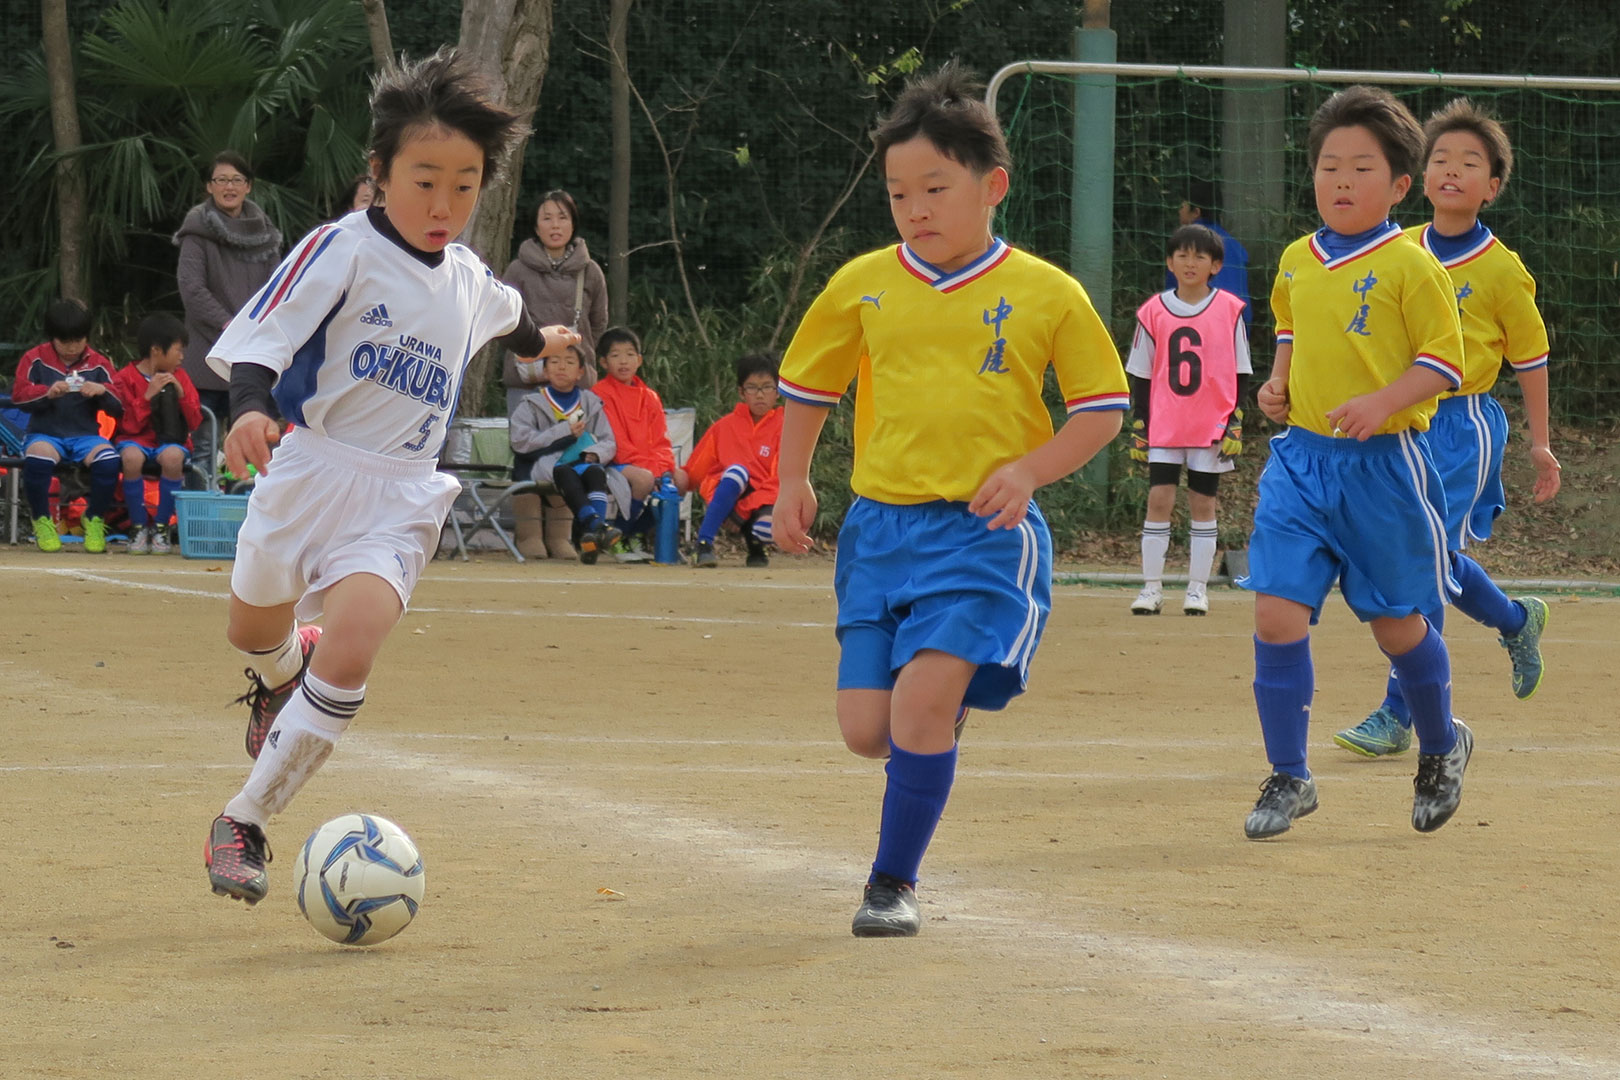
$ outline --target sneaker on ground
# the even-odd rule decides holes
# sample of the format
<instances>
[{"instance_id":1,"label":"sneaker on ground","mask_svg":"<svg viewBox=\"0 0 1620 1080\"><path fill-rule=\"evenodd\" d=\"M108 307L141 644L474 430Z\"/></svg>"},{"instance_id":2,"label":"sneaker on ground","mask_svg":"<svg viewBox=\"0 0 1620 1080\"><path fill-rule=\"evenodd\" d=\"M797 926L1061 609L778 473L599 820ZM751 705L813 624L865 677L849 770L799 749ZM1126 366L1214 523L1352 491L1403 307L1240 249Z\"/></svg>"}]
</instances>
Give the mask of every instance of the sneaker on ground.
<instances>
[{"instance_id":1,"label":"sneaker on ground","mask_svg":"<svg viewBox=\"0 0 1620 1080\"><path fill-rule=\"evenodd\" d=\"M104 553L106 549L106 528L104 519L99 517L86 517L83 522L84 528L84 550L88 553Z\"/></svg>"},{"instance_id":2,"label":"sneaker on ground","mask_svg":"<svg viewBox=\"0 0 1620 1080\"><path fill-rule=\"evenodd\" d=\"M299 628L298 634L302 653L302 659L299 674L278 688L269 688L251 666L243 670L250 682L249 690L232 704L249 704L250 714L245 737L245 748L250 758L257 759L275 720L297 688L309 666L312 655L323 630L319 626L307 625Z\"/></svg>"},{"instance_id":3,"label":"sneaker on ground","mask_svg":"<svg viewBox=\"0 0 1620 1080\"><path fill-rule=\"evenodd\" d=\"M167 527L158 527L151 532L150 550L153 555L168 555L171 551L171 543L169 539Z\"/></svg>"},{"instance_id":4,"label":"sneaker on ground","mask_svg":"<svg viewBox=\"0 0 1620 1080\"><path fill-rule=\"evenodd\" d=\"M1526 623L1516 635L1499 637L1500 644L1507 649L1512 663L1512 688L1517 699L1527 699L1536 693L1542 680L1544 669L1539 644L1549 617L1549 606L1538 597L1527 596L1513 598L1526 609Z\"/></svg>"},{"instance_id":5,"label":"sneaker on ground","mask_svg":"<svg viewBox=\"0 0 1620 1080\"><path fill-rule=\"evenodd\" d=\"M1418 769L1414 782L1412 825L1419 832L1432 832L1443 826L1459 808L1464 773L1474 745L1474 737L1470 729L1460 720L1453 720L1457 737L1453 749L1447 754L1420 754Z\"/></svg>"},{"instance_id":6,"label":"sneaker on ground","mask_svg":"<svg viewBox=\"0 0 1620 1080\"><path fill-rule=\"evenodd\" d=\"M764 545L756 542L748 542L747 549L746 566L750 568L767 568L770 562L768 552Z\"/></svg>"},{"instance_id":7,"label":"sneaker on ground","mask_svg":"<svg viewBox=\"0 0 1620 1080\"><path fill-rule=\"evenodd\" d=\"M921 923L920 909L912 885L885 874L876 874L865 887L863 901L852 921L852 933L858 937L889 937L914 936L918 933Z\"/></svg>"},{"instance_id":8,"label":"sneaker on ground","mask_svg":"<svg viewBox=\"0 0 1620 1080\"><path fill-rule=\"evenodd\" d=\"M1207 615L1209 606L1206 584L1189 583L1184 595L1184 599L1182 608L1184 615L1193 616Z\"/></svg>"},{"instance_id":9,"label":"sneaker on ground","mask_svg":"<svg viewBox=\"0 0 1620 1080\"><path fill-rule=\"evenodd\" d=\"M34 534L37 547L42 552L50 553L59 551L63 545L52 518L45 516L41 516L34 519Z\"/></svg>"},{"instance_id":10,"label":"sneaker on ground","mask_svg":"<svg viewBox=\"0 0 1620 1080\"><path fill-rule=\"evenodd\" d=\"M713 568L718 566L718 560L711 541L698 540L694 557L694 566L701 568Z\"/></svg>"},{"instance_id":11,"label":"sneaker on ground","mask_svg":"<svg viewBox=\"0 0 1620 1080\"><path fill-rule=\"evenodd\" d=\"M264 868L273 858L263 830L259 826L222 815L213 820L205 850L205 863L214 894L244 900L249 907L264 899L268 891L268 879Z\"/></svg>"},{"instance_id":12,"label":"sneaker on ground","mask_svg":"<svg viewBox=\"0 0 1620 1080\"><path fill-rule=\"evenodd\" d=\"M152 550L153 533L150 527L144 526L132 526L132 534L126 547L126 554L149 554Z\"/></svg>"},{"instance_id":13,"label":"sneaker on ground","mask_svg":"<svg viewBox=\"0 0 1620 1080\"><path fill-rule=\"evenodd\" d=\"M586 565L594 565L602 552L609 551L622 534L618 528L606 523L598 523L595 527L584 531L581 535L578 544L579 560Z\"/></svg>"},{"instance_id":14,"label":"sneaker on ground","mask_svg":"<svg viewBox=\"0 0 1620 1080\"><path fill-rule=\"evenodd\" d=\"M1319 806L1316 786L1313 778L1303 780L1283 772L1273 772L1261 785L1261 795L1245 821L1244 829L1246 837L1252 840L1266 839L1287 832L1295 820L1313 813Z\"/></svg>"},{"instance_id":15,"label":"sneaker on ground","mask_svg":"<svg viewBox=\"0 0 1620 1080\"><path fill-rule=\"evenodd\" d=\"M1412 730L1402 723L1396 715L1385 706L1380 706L1357 726L1339 731L1333 737L1333 741L1338 745L1355 753L1370 757L1388 756L1402 753L1409 749L1412 743Z\"/></svg>"},{"instance_id":16,"label":"sneaker on ground","mask_svg":"<svg viewBox=\"0 0 1620 1080\"><path fill-rule=\"evenodd\" d=\"M1155 615L1160 613L1162 607L1163 595L1161 584L1154 582L1145 585L1131 605L1131 613L1137 615Z\"/></svg>"}]
</instances>

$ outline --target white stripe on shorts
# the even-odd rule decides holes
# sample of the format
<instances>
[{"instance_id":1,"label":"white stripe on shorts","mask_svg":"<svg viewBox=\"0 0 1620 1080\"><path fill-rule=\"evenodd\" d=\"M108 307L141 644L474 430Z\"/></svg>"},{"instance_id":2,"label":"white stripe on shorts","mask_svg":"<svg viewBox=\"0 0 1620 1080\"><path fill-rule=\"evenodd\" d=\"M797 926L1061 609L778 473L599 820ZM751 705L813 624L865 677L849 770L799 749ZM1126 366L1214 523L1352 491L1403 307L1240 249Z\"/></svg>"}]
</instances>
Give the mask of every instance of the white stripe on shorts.
<instances>
[{"instance_id":1,"label":"white stripe on shorts","mask_svg":"<svg viewBox=\"0 0 1620 1080\"><path fill-rule=\"evenodd\" d=\"M1016 579L1019 589L1025 594L1027 603L1026 618L1018 636L1002 662L1003 666L1011 666L1016 662L1022 678L1026 675L1036 641L1036 631L1039 619L1038 607L1033 596L1033 585L1039 569L1039 540L1027 518L1017 526L1022 542L1021 560Z\"/></svg>"},{"instance_id":2,"label":"white stripe on shorts","mask_svg":"<svg viewBox=\"0 0 1620 1080\"><path fill-rule=\"evenodd\" d=\"M1444 522L1428 498L1427 473L1422 464L1421 455L1415 444L1415 438L1409 430L1397 433L1401 451L1431 535L1438 593L1442 603L1448 603L1457 592L1449 574L1448 545Z\"/></svg>"},{"instance_id":3,"label":"white stripe on shorts","mask_svg":"<svg viewBox=\"0 0 1620 1080\"><path fill-rule=\"evenodd\" d=\"M1463 518L1462 530L1459 539L1462 545L1470 539L1483 540L1471 530L1474 511L1484 492L1489 479L1491 461L1494 457L1493 436L1482 407L1481 395L1467 395L1466 409L1469 419L1475 429L1476 477L1476 486L1466 514Z\"/></svg>"}]
</instances>

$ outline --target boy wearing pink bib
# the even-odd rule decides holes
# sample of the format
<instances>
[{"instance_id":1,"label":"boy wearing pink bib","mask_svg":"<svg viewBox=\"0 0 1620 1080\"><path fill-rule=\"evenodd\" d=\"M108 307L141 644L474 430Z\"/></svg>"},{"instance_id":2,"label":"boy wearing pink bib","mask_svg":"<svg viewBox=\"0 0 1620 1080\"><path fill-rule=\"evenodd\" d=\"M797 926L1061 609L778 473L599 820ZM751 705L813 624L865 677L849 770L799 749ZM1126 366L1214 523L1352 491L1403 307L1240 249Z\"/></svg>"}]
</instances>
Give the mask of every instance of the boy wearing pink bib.
<instances>
[{"instance_id":1,"label":"boy wearing pink bib","mask_svg":"<svg viewBox=\"0 0 1620 1080\"><path fill-rule=\"evenodd\" d=\"M1208 227L1194 224L1178 228L1167 245L1167 266L1177 286L1153 297L1138 309L1136 333L1125 369L1130 377L1133 413L1131 458L1148 464L1150 488L1142 536L1143 588L1130 608L1135 615L1159 614L1163 601L1162 575L1170 540L1170 526L1182 465L1187 466L1190 521L1190 564L1183 614L1203 615L1208 613L1207 583L1213 567L1217 538L1217 496L1220 474L1234 469L1233 458L1242 451L1240 402L1251 367L1242 300L1209 284L1220 270L1224 251L1222 240Z\"/></svg>"}]
</instances>

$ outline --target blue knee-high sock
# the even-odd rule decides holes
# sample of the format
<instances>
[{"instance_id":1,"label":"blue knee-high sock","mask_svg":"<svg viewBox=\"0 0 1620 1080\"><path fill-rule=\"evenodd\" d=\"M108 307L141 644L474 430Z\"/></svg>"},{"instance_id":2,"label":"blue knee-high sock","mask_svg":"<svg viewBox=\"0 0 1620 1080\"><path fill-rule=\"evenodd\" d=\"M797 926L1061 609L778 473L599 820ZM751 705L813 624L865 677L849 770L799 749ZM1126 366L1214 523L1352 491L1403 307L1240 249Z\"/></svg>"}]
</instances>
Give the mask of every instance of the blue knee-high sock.
<instances>
[{"instance_id":1,"label":"blue knee-high sock","mask_svg":"<svg viewBox=\"0 0 1620 1080\"><path fill-rule=\"evenodd\" d=\"M1423 754L1446 754L1455 744L1456 734L1451 715L1451 671L1448 651L1440 634L1431 625L1424 639L1414 649L1389 659L1398 674L1404 696L1410 710L1411 721Z\"/></svg>"},{"instance_id":2,"label":"blue knee-high sock","mask_svg":"<svg viewBox=\"0 0 1620 1080\"><path fill-rule=\"evenodd\" d=\"M1386 697L1381 706L1393 714L1404 727L1411 727L1410 712L1400 688L1400 684L1395 668L1391 666L1386 688ZM1440 607L1432 611L1422 612L1432 628L1443 636L1444 630L1444 607Z\"/></svg>"},{"instance_id":3,"label":"blue knee-high sock","mask_svg":"<svg viewBox=\"0 0 1620 1080\"><path fill-rule=\"evenodd\" d=\"M159 494L156 523L159 527L168 527L174 512L174 503L175 495L182 485L182 480L160 477L158 481Z\"/></svg>"},{"instance_id":4,"label":"blue knee-high sock","mask_svg":"<svg viewBox=\"0 0 1620 1080\"><path fill-rule=\"evenodd\" d=\"M911 883L916 882L921 861L944 810L952 786L957 760L957 748L938 754L915 754L902 749L891 742L889 763L885 766L888 779L883 802L879 844L872 870Z\"/></svg>"},{"instance_id":5,"label":"blue knee-high sock","mask_svg":"<svg viewBox=\"0 0 1620 1080\"><path fill-rule=\"evenodd\" d=\"M90 475L89 490L87 498L86 517L103 519L113 500L121 473L121 465L118 457L110 451L107 455L92 461L89 468Z\"/></svg>"},{"instance_id":6,"label":"blue knee-high sock","mask_svg":"<svg viewBox=\"0 0 1620 1080\"><path fill-rule=\"evenodd\" d=\"M747 481L746 471L734 466L726 470L708 501L699 531L699 540L711 543L717 538L719 531L734 509L738 500L746 489Z\"/></svg>"},{"instance_id":7,"label":"blue knee-high sock","mask_svg":"<svg viewBox=\"0 0 1620 1080\"><path fill-rule=\"evenodd\" d=\"M25 457L23 472L24 487L33 518L49 516L50 486L57 463L47 459L32 457Z\"/></svg>"},{"instance_id":8,"label":"blue knee-high sock","mask_svg":"<svg viewBox=\"0 0 1620 1080\"><path fill-rule=\"evenodd\" d=\"M1296 642L1277 644L1255 639L1255 675L1253 687L1268 759L1274 769L1305 780L1311 776L1305 762L1311 703L1314 692L1314 671L1308 635Z\"/></svg>"},{"instance_id":9,"label":"blue knee-high sock","mask_svg":"<svg viewBox=\"0 0 1620 1080\"><path fill-rule=\"evenodd\" d=\"M1452 572L1462 590L1461 595L1453 601L1457 608L1472 619L1496 630L1503 636L1513 636L1523 629L1528 615L1523 605L1507 596L1495 583L1479 564L1461 552L1451 554Z\"/></svg>"},{"instance_id":10,"label":"blue knee-high sock","mask_svg":"<svg viewBox=\"0 0 1620 1080\"><path fill-rule=\"evenodd\" d=\"M122 482L122 486L126 508L131 525L137 528L147 526L148 518L145 500L145 488L144 479L137 475L134 479L126 477Z\"/></svg>"}]
</instances>

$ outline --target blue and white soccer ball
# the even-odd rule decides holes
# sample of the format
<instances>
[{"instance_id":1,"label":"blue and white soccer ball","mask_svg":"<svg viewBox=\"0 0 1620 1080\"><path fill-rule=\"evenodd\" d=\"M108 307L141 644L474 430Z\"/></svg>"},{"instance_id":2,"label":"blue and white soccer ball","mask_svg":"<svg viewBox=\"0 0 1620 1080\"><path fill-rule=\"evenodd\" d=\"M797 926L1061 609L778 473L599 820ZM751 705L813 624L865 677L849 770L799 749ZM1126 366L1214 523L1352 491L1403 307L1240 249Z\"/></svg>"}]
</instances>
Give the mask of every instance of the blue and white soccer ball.
<instances>
[{"instance_id":1,"label":"blue and white soccer ball","mask_svg":"<svg viewBox=\"0 0 1620 1080\"><path fill-rule=\"evenodd\" d=\"M350 945L373 945L395 936L414 919L425 892L423 864L415 844L399 826L377 815L353 813L336 818L317 828L304 843L295 867L297 901L301 911L316 930L333 941Z\"/></svg>"}]
</instances>

